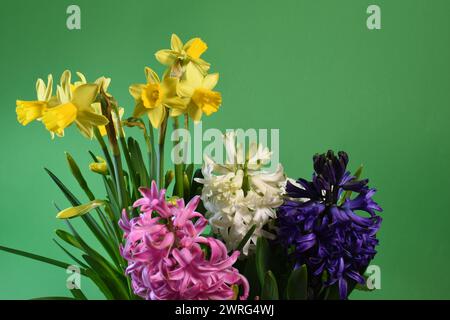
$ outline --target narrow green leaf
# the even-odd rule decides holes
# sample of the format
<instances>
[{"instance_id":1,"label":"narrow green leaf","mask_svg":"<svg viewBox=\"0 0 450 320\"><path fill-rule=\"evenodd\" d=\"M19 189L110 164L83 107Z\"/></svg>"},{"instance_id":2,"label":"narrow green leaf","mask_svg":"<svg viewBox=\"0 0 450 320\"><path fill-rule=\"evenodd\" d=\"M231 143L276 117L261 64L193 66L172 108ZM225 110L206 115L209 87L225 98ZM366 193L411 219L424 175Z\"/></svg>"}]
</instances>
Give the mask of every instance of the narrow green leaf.
<instances>
[{"instance_id":1,"label":"narrow green leaf","mask_svg":"<svg viewBox=\"0 0 450 320\"><path fill-rule=\"evenodd\" d=\"M279 295L277 282L272 272L272 271L269 270L266 274L264 278L264 283L261 295L261 299L264 300L277 300L279 299Z\"/></svg>"},{"instance_id":2,"label":"narrow green leaf","mask_svg":"<svg viewBox=\"0 0 450 320\"><path fill-rule=\"evenodd\" d=\"M121 212L117 195L113 181L109 178L104 177L103 179L106 191L107 191L107 196L113 212L115 218L112 219L112 221L117 222L120 216Z\"/></svg>"},{"instance_id":3,"label":"narrow green leaf","mask_svg":"<svg viewBox=\"0 0 450 320\"><path fill-rule=\"evenodd\" d=\"M90 200L96 199L89 187L79 168L79 167L71 155L67 152L66 153L66 158L71 172L74 177L75 178L82 189L87 195Z\"/></svg>"},{"instance_id":4,"label":"narrow green leaf","mask_svg":"<svg viewBox=\"0 0 450 320\"><path fill-rule=\"evenodd\" d=\"M187 174L185 172L184 174L183 185L183 190L184 194L183 196L185 201L187 202L191 199L190 196L191 190L190 192L191 187L190 185L190 181Z\"/></svg>"},{"instance_id":5,"label":"narrow green leaf","mask_svg":"<svg viewBox=\"0 0 450 320\"><path fill-rule=\"evenodd\" d=\"M175 174L173 170L169 170L166 172L165 179L165 187L163 188L167 189L168 189L168 188L173 180L175 176Z\"/></svg>"},{"instance_id":6,"label":"narrow green leaf","mask_svg":"<svg viewBox=\"0 0 450 320\"><path fill-rule=\"evenodd\" d=\"M262 237L257 238L256 253L256 268L261 287L265 286L264 285L264 280L266 276L269 256L269 252L268 243L266 239Z\"/></svg>"},{"instance_id":7,"label":"narrow green leaf","mask_svg":"<svg viewBox=\"0 0 450 320\"><path fill-rule=\"evenodd\" d=\"M139 177L139 181L137 183L136 188L143 187L150 187L150 179L143 159L141 150L138 142L130 137L128 140L130 155L131 153L131 163L135 174Z\"/></svg>"},{"instance_id":8,"label":"narrow green leaf","mask_svg":"<svg viewBox=\"0 0 450 320\"><path fill-rule=\"evenodd\" d=\"M196 195L201 195L202 191L203 185L196 181L196 179L204 179L201 169L197 169L194 174L192 179L191 186L191 198L195 196Z\"/></svg>"},{"instance_id":9,"label":"narrow green leaf","mask_svg":"<svg viewBox=\"0 0 450 320\"><path fill-rule=\"evenodd\" d=\"M75 299L78 300L87 300L87 299L83 292L79 289L74 289L70 290L70 291Z\"/></svg>"},{"instance_id":10,"label":"narrow green leaf","mask_svg":"<svg viewBox=\"0 0 450 320\"><path fill-rule=\"evenodd\" d=\"M91 231L99 241L108 253L112 259L114 259L118 264L117 255L117 250L107 237L105 233L91 216L89 213L81 217ZM49 170L46 167L45 170L60 189L69 201L73 206L77 206L81 205L80 201L76 198L64 184ZM58 211L61 210L57 207Z\"/></svg>"},{"instance_id":11,"label":"narrow green leaf","mask_svg":"<svg viewBox=\"0 0 450 320\"><path fill-rule=\"evenodd\" d=\"M331 286L326 289L325 300L341 300L339 290L338 284L337 283Z\"/></svg>"},{"instance_id":12,"label":"narrow green leaf","mask_svg":"<svg viewBox=\"0 0 450 320\"><path fill-rule=\"evenodd\" d=\"M31 300L77 300L77 299L70 297L60 297L54 296L56 297L42 297L30 299Z\"/></svg>"},{"instance_id":13,"label":"narrow green leaf","mask_svg":"<svg viewBox=\"0 0 450 320\"><path fill-rule=\"evenodd\" d=\"M128 295L126 280L125 276L122 273L122 269L120 272L116 269L101 255L96 251L89 246L85 242L79 235L69 221L70 220L65 220L72 232L74 236L78 241L86 253L83 257L100 279L102 279L105 285L114 296L122 299L124 291Z\"/></svg>"},{"instance_id":14,"label":"narrow green leaf","mask_svg":"<svg viewBox=\"0 0 450 320\"><path fill-rule=\"evenodd\" d=\"M256 224L255 226L254 224L246 234L242 240L239 244L236 249L237 250L241 252L242 252L242 250L249 240L253 234L256 228Z\"/></svg>"},{"instance_id":15,"label":"narrow green leaf","mask_svg":"<svg viewBox=\"0 0 450 320\"><path fill-rule=\"evenodd\" d=\"M253 299L255 297L260 295L261 293L261 285L258 276L256 268L256 256L257 255L253 254L249 256L244 260L238 260L238 263L242 261L242 263L245 263L245 267L243 269L243 274L247 279L249 283L250 287L250 292L249 299ZM237 269L242 270L240 267Z\"/></svg>"},{"instance_id":16,"label":"narrow green leaf","mask_svg":"<svg viewBox=\"0 0 450 320\"><path fill-rule=\"evenodd\" d=\"M66 268L72 265L71 264L57 260L50 258L27 252L7 247L3 246L0 246L0 250L28 258L38 261L53 265L64 269L68 269ZM81 273L85 275L85 270L81 268Z\"/></svg>"},{"instance_id":17,"label":"narrow green leaf","mask_svg":"<svg viewBox=\"0 0 450 320\"><path fill-rule=\"evenodd\" d=\"M99 289L103 294L107 300L114 300L114 295L110 290L103 280L102 280L96 272L91 269L87 269L86 271L87 275Z\"/></svg>"},{"instance_id":18,"label":"narrow green leaf","mask_svg":"<svg viewBox=\"0 0 450 320\"><path fill-rule=\"evenodd\" d=\"M292 271L288 280L286 292L286 296L288 300L307 300L308 296L308 277L306 264L302 266Z\"/></svg>"},{"instance_id":19,"label":"narrow green leaf","mask_svg":"<svg viewBox=\"0 0 450 320\"><path fill-rule=\"evenodd\" d=\"M112 161L111 156L106 145L104 140L99 131L98 128L94 128L94 133L96 138L99 143L107 163L109 172L112 173L114 169L114 167ZM94 161L96 161L96 157L92 153Z\"/></svg>"},{"instance_id":20,"label":"narrow green leaf","mask_svg":"<svg viewBox=\"0 0 450 320\"><path fill-rule=\"evenodd\" d=\"M63 230L59 229L58 228L55 232L58 237L67 243L81 250L83 249L79 242L77 241L73 235Z\"/></svg>"},{"instance_id":21,"label":"narrow green leaf","mask_svg":"<svg viewBox=\"0 0 450 320\"><path fill-rule=\"evenodd\" d=\"M194 165L192 163L188 165L187 164L185 171L185 172L187 176L189 181L192 181L194 169Z\"/></svg>"},{"instance_id":22,"label":"narrow green leaf","mask_svg":"<svg viewBox=\"0 0 450 320\"><path fill-rule=\"evenodd\" d=\"M123 282L114 271L107 267L105 264L89 255L83 255L83 257L86 261L91 267L104 282L108 287L110 291L114 294L115 299L125 300L129 300L129 293L126 286L124 286Z\"/></svg>"},{"instance_id":23,"label":"narrow green leaf","mask_svg":"<svg viewBox=\"0 0 450 320\"><path fill-rule=\"evenodd\" d=\"M82 267L86 269L89 268L88 266L76 257L59 243L56 239L53 239L53 240L61 249L62 250L75 262Z\"/></svg>"}]
</instances>

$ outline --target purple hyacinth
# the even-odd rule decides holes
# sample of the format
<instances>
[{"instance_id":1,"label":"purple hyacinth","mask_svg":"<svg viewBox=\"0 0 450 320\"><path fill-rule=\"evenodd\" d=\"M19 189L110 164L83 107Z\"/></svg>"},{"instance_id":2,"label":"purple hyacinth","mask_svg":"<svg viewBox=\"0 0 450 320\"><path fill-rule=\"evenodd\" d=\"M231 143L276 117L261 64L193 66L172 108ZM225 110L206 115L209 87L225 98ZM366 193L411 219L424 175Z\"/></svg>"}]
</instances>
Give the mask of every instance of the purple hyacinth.
<instances>
[{"instance_id":1,"label":"purple hyacinth","mask_svg":"<svg viewBox=\"0 0 450 320\"><path fill-rule=\"evenodd\" d=\"M288 182L286 187L287 199L279 209L278 217L279 227L279 237L282 243L293 252L297 266L306 264L315 282L327 287L338 283L340 298L346 300L350 279L362 284L365 282L362 274L376 254L375 248L378 243L376 235L382 220L374 211L383 211L372 198L376 190L368 188L368 179L359 180L347 171L348 155L344 152L339 152L337 157L331 150L324 154L313 156L315 172L311 182L301 178L296 182L298 186ZM367 212L364 216L357 214L357 210ZM346 197L346 191L351 191L354 196Z\"/></svg>"}]
</instances>

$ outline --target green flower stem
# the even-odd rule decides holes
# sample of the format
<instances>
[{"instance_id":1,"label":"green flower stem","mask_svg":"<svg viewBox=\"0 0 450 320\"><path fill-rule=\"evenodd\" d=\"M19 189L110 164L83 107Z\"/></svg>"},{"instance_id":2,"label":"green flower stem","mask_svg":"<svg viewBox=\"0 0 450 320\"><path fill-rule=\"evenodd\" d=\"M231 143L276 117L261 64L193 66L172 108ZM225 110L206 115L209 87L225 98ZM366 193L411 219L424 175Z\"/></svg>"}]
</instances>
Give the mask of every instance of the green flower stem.
<instances>
[{"instance_id":1,"label":"green flower stem","mask_svg":"<svg viewBox=\"0 0 450 320\"><path fill-rule=\"evenodd\" d=\"M103 153L108 166L109 172L113 172L113 165L111 157L109 153L109 151L101 134L98 128L96 126L94 129L94 134L96 138L97 142L98 141Z\"/></svg>"},{"instance_id":2,"label":"green flower stem","mask_svg":"<svg viewBox=\"0 0 450 320\"><path fill-rule=\"evenodd\" d=\"M149 121L149 130L147 135L145 131L144 134L147 146L147 149L149 161L150 180L156 180L156 174L157 176L156 169L157 163L155 147L155 143L154 130L152 125L151 124L150 119Z\"/></svg>"},{"instance_id":3,"label":"green flower stem","mask_svg":"<svg viewBox=\"0 0 450 320\"><path fill-rule=\"evenodd\" d=\"M118 127L117 129L119 133L119 138L122 149L125 156L125 158L127 165L131 182L134 188L134 195L137 196L138 188L140 187L137 183L135 177L135 173L134 175L129 151L128 146L125 139L124 132L121 121L120 120L116 122ZM116 114L117 119L120 119L119 112L119 110L116 104L111 104L113 105L113 109Z\"/></svg>"},{"instance_id":4,"label":"green flower stem","mask_svg":"<svg viewBox=\"0 0 450 320\"><path fill-rule=\"evenodd\" d=\"M182 198L184 197L184 171L183 167L184 167L183 163L179 163L181 164L176 164L174 165L175 171L175 182L174 195L179 197ZM174 131L178 129L179 128L179 124L178 117L174 117L176 118L173 118L173 127ZM177 135L174 141L174 147L176 147L180 142L178 135Z\"/></svg>"},{"instance_id":5,"label":"green flower stem","mask_svg":"<svg viewBox=\"0 0 450 320\"><path fill-rule=\"evenodd\" d=\"M159 187L160 189L164 187L164 156L165 138L167 130L168 116L168 112L166 109L166 115L162 123L161 124L159 138L159 144L158 142L159 148L159 169L158 167L159 175L158 174Z\"/></svg>"},{"instance_id":6,"label":"green flower stem","mask_svg":"<svg viewBox=\"0 0 450 320\"><path fill-rule=\"evenodd\" d=\"M189 130L189 117L187 113L185 114L184 115L184 128L187 130Z\"/></svg>"},{"instance_id":7,"label":"green flower stem","mask_svg":"<svg viewBox=\"0 0 450 320\"><path fill-rule=\"evenodd\" d=\"M116 182L116 185L119 196L119 204L121 208L128 208L129 202L129 197L125 185L124 175L122 165L121 155L120 150L117 139L113 121L112 116L112 108L111 102L108 96L101 89L100 96L101 103L102 109L102 113L106 116L109 121L108 125L106 127L108 137L113 156L114 168L114 174Z\"/></svg>"}]
</instances>

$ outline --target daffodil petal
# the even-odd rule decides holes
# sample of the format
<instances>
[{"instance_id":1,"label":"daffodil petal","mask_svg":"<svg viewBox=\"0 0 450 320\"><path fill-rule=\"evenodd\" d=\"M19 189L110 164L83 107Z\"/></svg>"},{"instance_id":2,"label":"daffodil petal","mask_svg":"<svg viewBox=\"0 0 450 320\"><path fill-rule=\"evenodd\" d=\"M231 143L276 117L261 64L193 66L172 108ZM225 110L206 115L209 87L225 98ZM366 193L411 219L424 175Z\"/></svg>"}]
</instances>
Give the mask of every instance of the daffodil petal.
<instances>
[{"instance_id":1,"label":"daffodil petal","mask_svg":"<svg viewBox=\"0 0 450 320\"><path fill-rule=\"evenodd\" d=\"M167 97L175 96L176 94L176 89L180 79L168 77L166 78L165 78L161 84L164 95Z\"/></svg>"},{"instance_id":2,"label":"daffodil petal","mask_svg":"<svg viewBox=\"0 0 450 320\"><path fill-rule=\"evenodd\" d=\"M177 90L177 95L181 97L186 97L190 98L193 94L195 90L191 85L189 85L187 81L182 81L177 85L176 92Z\"/></svg>"},{"instance_id":3,"label":"daffodil petal","mask_svg":"<svg viewBox=\"0 0 450 320\"><path fill-rule=\"evenodd\" d=\"M61 76L60 81L60 87L63 92L64 92L64 96L67 97L67 101L63 101L66 102L71 99L71 73L69 70L65 70Z\"/></svg>"},{"instance_id":4,"label":"daffodil petal","mask_svg":"<svg viewBox=\"0 0 450 320\"><path fill-rule=\"evenodd\" d=\"M43 123L48 130L58 135L61 135L64 129L72 124L75 120L77 116L77 110L76 106L71 103L67 103L56 107L48 109L43 115L42 120Z\"/></svg>"},{"instance_id":5,"label":"daffodil petal","mask_svg":"<svg viewBox=\"0 0 450 320\"><path fill-rule=\"evenodd\" d=\"M217 84L219 79L219 75L218 73L214 73L208 75L204 78L202 87L207 89L212 90Z\"/></svg>"},{"instance_id":6,"label":"daffodil petal","mask_svg":"<svg viewBox=\"0 0 450 320\"><path fill-rule=\"evenodd\" d=\"M85 137L92 138L93 134L94 127L103 126L107 125L109 123L108 119L104 116L91 111L78 111L77 117L75 122L78 128Z\"/></svg>"},{"instance_id":7,"label":"daffodil petal","mask_svg":"<svg viewBox=\"0 0 450 320\"><path fill-rule=\"evenodd\" d=\"M207 49L208 48L206 43L199 38L194 38L190 40L185 44L184 49L189 57L193 58L194 59L198 59Z\"/></svg>"},{"instance_id":8,"label":"daffodil petal","mask_svg":"<svg viewBox=\"0 0 450 320\"><path fill-rule=\"evenodd\" d=\"M16 100L16 110L17 118L18 122L25 126L31 122L42 117L47 108L46 103L41 101L26 101Z\"/></svg>"},{"instance_id":9,"label":"daffodil petal","mask_svg":"<svg viewBox=\"0 0 450 320\"><path fill-rule=\"evenodd\" d=\"M165 107L161 106L150 109L147 109L147 113L150 121L153 127L155 128L159 128L166 114Z\"/></svg>"},{"instance_id":10,"label":"daffodil petal","mask_svg":"<svg viewBox=\"0 0 450 320\"><path fill-rule=\"evenodd\" d=\"M160 50L155 53L155 56L156 58L161 64L166 65L172 65L175 61L177 59L177 55L174 51L165 49L164 50Z\"/></svg>"},{"instance_id":11,"label":"daffodil petal","mask_svg":"<svg viewBox=\"0 0 450 320\"><path fill-rule=\"evenodd\" d=\"M145 67L145 72L146 78L148 83L160 83L160 81L159 77L156 72L154 72L151 68L147 67Z\"/></svg>"},{"instance_id":12,"label":"daffodil petal","mask_svg":"<svg viewBox=\"0 0 450 320\"><path fill-rule=\"evenodd\" d=\"M144 84L132 84L129 88L129 92L136 101L141 100L142 91L145 86Z\"/></svg>"},{"instance_id":13,"label":"daffodil petal","mask_svg":"<svg viewBox=\"0 0 450 320\"><path fill-rule=\"evenodd\" d=\"M36 87L37 97L39 101L45 101L45 98L46 86L43 80L39 78L36 83Z\"/></svg>"},{"instance_id":14,"label":"daffodil petal","mask_svg":"<svg viewBox=\"0 0 450 320\"><path fill-rule=\"evenodd\" d=\"M171 39L171 49L174 51L181 51L183 48L183 44L181 40L176 34L172 34Z\"/></svg>"},{"instance_id":15,"label":"daffodil petal","mask_svg":"<svg viewBox=\"0 0 450 320\"><path fill-rule=\"evenodd\" d=\"M200 72L204 75L207 73L210 68L210 64L207 62L201 59L200 58L196 59L191 58L191 60Z\"/></svg>"},{"instance_id":16,"label":"daffodil petal","mask_svg":"<svg viewBox=\"0 0 450 320\"><path fill-rule=\"evenodd\" d=\"M59 212L56 217L59 219L67 219L79 216L86 214L92 210L104 205L105 205L105 201L99 200L94 200L85 204L78 206L65 209Z\"/></svg>"},{"instance_id":17,"label":"daffodil petal","mask_svg":"<svg viewBox=\"0 0 450 320\"><path fill-rule=\"evenodd\" d=\"M97 84L99 89L102 88L104 92L107 92L110 84L111 82L111 78L101 77L97 79L96 78L95 84Z\"/></svg>"},{"instance_id":18,"label":"daffodil petal","mask_svg":"<svg viewBox=\"0 0 450 320\"><path fill-rule=\"evenodd\" d=\"M181 109L182 110L186 109L186 106L189 100L188 98L173 97L171 98L166 98L164 101L164 105L165 105L169 108Z\"/></svg>"},{"instance_id":19,"label":"daffodil petal","mask_svg":"<svg viewBox=\"0 0 450 320\"><path fill-rule=\"evenodd\" d=\"M87 80L83 73L79 72L76 72L77 76L79 77L80 81L82 84L86 84L87 82Z\"/></svg>"},{"instance_id":20,"label":"daffodil petal","mask_svg":"<svg viewBox=\"0 0 450 320\"><path fill-rule=\"evenodd\" d=\"M71 93L70 92L66 92L60 85L57 85L57 96L56 100L60 102L62 104L70 102L71 97Z\"/></svg>"},{"instance_id":21,"label":"daffodil petal","mask_svg":"<svg viewBox=\"0 0 450 320\"><path fill-rule=\"evenodd\" d=\"M52 96L53 86L53 78L52 74L49 74L48 77L47 81L47 85L45 93L45 97L44 99L45 101L49 101L50 100Z\"/></svg>"},{"instance_id":22,"label":"daffodil petal","mask_svg":"<svg viewBox=\"0 0 450 320\"><path fill-rule=\"evenodd\" d=\"M133 112L133 116L134 118L138 118L142 116L143 114L147 112L148 109L144 107L144 106L142 101L139 101L136 105L134 110Z\"/></svg>"},{"instance_id":23,"label":"daffodil petal","mask_svg":"<svg viewBox=\"0 0 450 320\"><path fill-rule=\"evenodd\" d=\"M83 111L88 110L92 110L91 107L92 103L95 101L98 91L98 86L95 84L85 84L76 88L73 94L72 102L78 109Z\"/></svg>"},{"instance_id":24,"label":"daffodil petal","mask_svg":"<svg viewBox=\"0 0 450 320\"><path fill-rule=\"evenodd\" d=\"M93 127L88 125L85 123L79 121L75 121L75 123L78 129L83 136L89 139L93 139L94 129Z\"/></svg>"},{"instance_id":25,"label":"daffodil petal","mask_svg":"<svg viewBox=\"0 0 450 320\"><path fill-rule=\"evenodd\" d=\"M172 117L176 117L181 115L185 113L185 110L181 109L177 109L173 108L174 109L170 109L170 116Z\"/></svg>"},{"instance_id":26,"label":"daffodil petal","mask_svg":"<svg viewBox=\"0 0 450 320\"><path fill-rule=\"evenodd\" d=\"M194 88L196 88L200 87L203 83L204 78L202 74L198 68L191 62L186 66L185 76L187 83Z\"/></svg>"}]
</instances>

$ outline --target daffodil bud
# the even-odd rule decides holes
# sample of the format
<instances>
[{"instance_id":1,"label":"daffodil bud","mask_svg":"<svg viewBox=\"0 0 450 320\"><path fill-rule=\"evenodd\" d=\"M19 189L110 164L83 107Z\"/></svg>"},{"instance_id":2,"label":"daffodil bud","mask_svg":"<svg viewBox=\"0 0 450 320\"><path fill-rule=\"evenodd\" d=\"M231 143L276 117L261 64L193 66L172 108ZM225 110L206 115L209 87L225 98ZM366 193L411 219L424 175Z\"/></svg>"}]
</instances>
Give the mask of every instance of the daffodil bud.
<instances>
[{"instance_id":1,"label":"daffodil bud","mask_svg":"<svg viewBox=\"0 0 450 320\"><path fill-rule=\"evenodd\" d=\"M99 207L105 205L105 202L101 200L94 200L92 201L82 205L65 209L59 212L56 217L59 219L67 219L79 216L86 214L90 211Z\"/></svg>"},{"instance_id":2,"label":"daffodil bud","mask_svg":"<svg viewBox=\"0 0 450 320\"><path fill-rule=\"evenodd\" d=\"M98 162L94 162L90 164L89 163L89 168L92 172L104 175L108 175L108 168L105 160L102 158L98 156L96 157Z\"/></svg>"}]
</instances>

